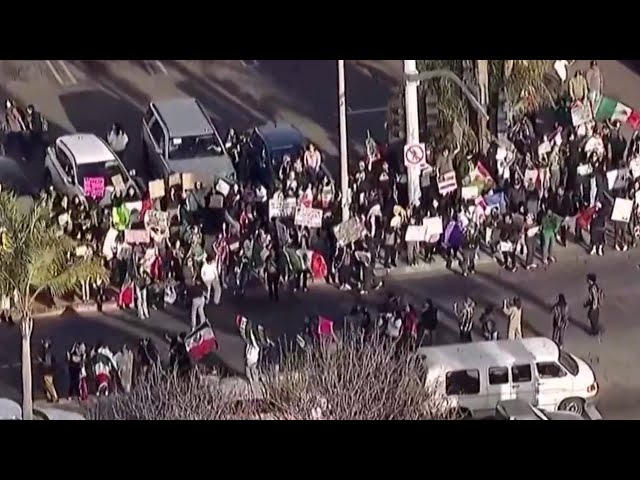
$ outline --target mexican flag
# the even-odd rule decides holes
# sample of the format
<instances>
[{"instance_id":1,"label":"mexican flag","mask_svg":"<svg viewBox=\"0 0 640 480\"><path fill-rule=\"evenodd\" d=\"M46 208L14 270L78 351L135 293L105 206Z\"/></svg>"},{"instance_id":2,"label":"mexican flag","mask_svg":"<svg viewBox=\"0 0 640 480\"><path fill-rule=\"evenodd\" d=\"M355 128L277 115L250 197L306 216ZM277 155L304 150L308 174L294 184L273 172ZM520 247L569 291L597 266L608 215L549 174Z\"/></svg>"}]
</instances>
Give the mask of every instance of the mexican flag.
<instances>
[{"instance_id":1,"label":"mexican flag","mask_svg":"<svg viewBox=\"0 0 640 480\"><path fill-rule=\"evenodd\" d=\"M218 343L214 333L209 323L207 322L203 322L192 331L185 339L185 346L188 353L195 362L199 362L210 354L218 349Z\"/></svg>"},{"instance_id":2,"label":"mexican flag","mask_svg":"<svg viewBox=\"0 0 640 480\"><path fill-rule=\"evenodd\" d=\"M614 121L619 121L625 123L637 130L640 126L640 112L636 111L629 107L609 97L603 97L598 105L595 115L595 121L602 122L607 120Z\"/></svg>"},{"instance_id":3,"label":"mexican flag","mask_svg":"<svg viewBox=\"0 0 640 480\"><path fill-rule=\"evenodd\" d=\"M494 187L495 183L490 173L482 163L478 162L476 166L469 174L470 186L477 186L479 191L481 194Z\"/></svg>"}]
</instances>

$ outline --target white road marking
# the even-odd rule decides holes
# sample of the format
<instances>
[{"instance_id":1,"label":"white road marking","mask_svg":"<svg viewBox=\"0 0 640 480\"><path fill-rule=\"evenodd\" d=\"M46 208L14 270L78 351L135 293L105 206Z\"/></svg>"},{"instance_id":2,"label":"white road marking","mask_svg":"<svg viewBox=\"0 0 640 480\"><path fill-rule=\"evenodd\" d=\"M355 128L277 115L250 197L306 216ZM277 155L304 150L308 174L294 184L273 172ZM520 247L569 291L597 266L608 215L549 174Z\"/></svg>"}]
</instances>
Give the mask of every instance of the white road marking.
<instances>
[{"instance_id":1,"label":"white road marking","mask_svg":"<svg viewBox=\"0 0 640 480\"><path fill-rule=\"evenodd\" d=\"M168 74L167 70L163 64L160 60L154 60L154 61L156 65L161 71L164 75L168 75Z\"/></svg>"},{"instance_id":2,"label":"white road marking","mask_svg":"<svg viewBox=\"0 0 640 480\"><path fill-rule=\"evenodd\" d=\"M60 85L64 85L64 83L60 75L55 68L52 61L50 60L46 60L46 63L51 72L56 79Z\"/></svg>"},{"instance_id":3,"label":"white road marking","mask_svg":"<svg viewBox=\"0 0 640 480\"><path fill-rule=\"evenodd\" d=\"M78 83L76 78L75 77L71 72L67 64L64 60L58 60L59 65L61 66L68 78L71 84L75 84L74 85Z\"/></svg>"},{"instance_id":4,"label":"white road marking","mask_svg":"<svg viewBox=\"0 0 640 480\"><path fill-rule=\"evenodd\" d=\"M254 68L260 65L258 60L240 60L240 61L245 67L250 68Z\"/></svg>"}]
</instances>

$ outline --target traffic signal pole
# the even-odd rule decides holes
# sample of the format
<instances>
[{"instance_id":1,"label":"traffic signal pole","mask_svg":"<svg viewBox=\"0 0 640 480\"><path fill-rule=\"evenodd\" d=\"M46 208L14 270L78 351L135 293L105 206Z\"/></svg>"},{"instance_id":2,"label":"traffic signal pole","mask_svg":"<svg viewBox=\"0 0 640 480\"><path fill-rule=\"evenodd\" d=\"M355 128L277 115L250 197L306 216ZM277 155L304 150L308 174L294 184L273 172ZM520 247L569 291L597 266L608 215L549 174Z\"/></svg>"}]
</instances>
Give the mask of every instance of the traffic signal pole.
<instances>
[{"instance_id":1,"label":"traffic signal pole","mask_svg":"<svg viewBox=\"0 0 640 480\"><path fill-rule=\"evenodd\" d=\"M348 165L348 152L347 129L346 91L345 72L345 65L344 60L338 60L338 86L339 108L339 113L340 153L340 164L341 186L342 221L347 221L349 218L349 188Z\"/></svg>"},{"instance_id":2,"label":"traffic signal pole","mask_svg":"<svg viewBox=\"0 0 640 480\"><path fill-rule=\"evenodd\" d=\"M418 75L416 60L404 60L405 88L405 107L406 129L406 144L412 145L420 143L419 134L418 92L419 81L411 78L410 76ZM408 167L407 173L408 187L408 193L410 206L415 205L420 203L421 197L420 181L421 169L418 167Z\"/></svg>"}]
</instances>

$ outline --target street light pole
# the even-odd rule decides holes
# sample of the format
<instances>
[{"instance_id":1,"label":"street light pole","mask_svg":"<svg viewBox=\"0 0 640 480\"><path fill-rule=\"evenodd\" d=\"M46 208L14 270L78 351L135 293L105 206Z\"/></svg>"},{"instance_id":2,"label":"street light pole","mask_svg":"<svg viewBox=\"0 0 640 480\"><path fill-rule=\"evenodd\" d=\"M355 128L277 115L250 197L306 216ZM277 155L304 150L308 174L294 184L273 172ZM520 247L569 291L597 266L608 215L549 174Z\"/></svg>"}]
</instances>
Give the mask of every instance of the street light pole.
<instances>
[{"instance_id":1,"label":"street light pole","mask_svg":"<svg viewBox=\"0 0 640 480\"><path fill-rule=\"evenodd\" d=\"M406 130L406 144L410 145L419 143L419 124L418 101L418 88L419 80L410 77L418 74L416 60L404 60L405 88L405 108ZM410 206L419 204L421 197L420 181L421 169L414 166L412 167L407 167L408 193Z\"/></svg>"},{"instance_id":2,"label":"street light pole","mask_svg":"<svg viewBox=\"0 0 640 480\"><path fill-rule=\"evenodd\" d=\"M341 162L340 166L341 176L342 221L349 220L349 202L348 161L347 119L346 108L345 60L338 60L338 87L340 135L340 158Z\"/></svg>"}]
</instances>

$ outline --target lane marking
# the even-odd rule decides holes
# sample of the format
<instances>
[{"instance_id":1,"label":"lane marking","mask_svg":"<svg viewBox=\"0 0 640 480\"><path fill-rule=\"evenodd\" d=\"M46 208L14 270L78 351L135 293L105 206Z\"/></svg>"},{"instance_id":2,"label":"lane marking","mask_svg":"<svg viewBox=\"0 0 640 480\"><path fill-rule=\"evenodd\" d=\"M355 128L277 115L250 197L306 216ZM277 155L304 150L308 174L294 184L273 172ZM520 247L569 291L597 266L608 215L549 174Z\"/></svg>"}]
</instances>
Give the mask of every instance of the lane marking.
<instances>
[{"instance_id":1,"label":"lane marking","mask_svg":"<svg viewBox=\"0 0 640 480\"><path fill-rule=\"evenodd\" d=\"M254 68L259 66L259 61L257 60L240 60L240 61L245 67L250 68Z\"/></svg>"},{"instance_id":2,"label":"lane marking","mask_svg":"<svg viewBox=\"0 0 640 480\"><path fill-rule=\"evenodd\" d=\"M50 60L45 60L46 63L51 72L54 76L60 85L64 85L64 83L60 75L55 68L52 61Z\"/></svg>"},{"instance_id":3,"label":"lane marking","mask_svg":"<svg viewBox=\"0 0 640 480\"><path fill-rule=\"evenodd\" d=\"M64 71L70 82L74 85L78 83L76 78L75 77L71 72L65 60L58 60L59 65L61 65L61 66Z\"/></svg>"},{"instance_id":4,"label":"lane marking","mask_svg":"<svg viewBox=\"0 0 640 480\"><path fill-rule=\"evenodd\" d=\"M164 75L168 75L168 72L166 68L160 60L154 60L154 61L156 65L161 71Z\"/></svg>"}]
</instances>

